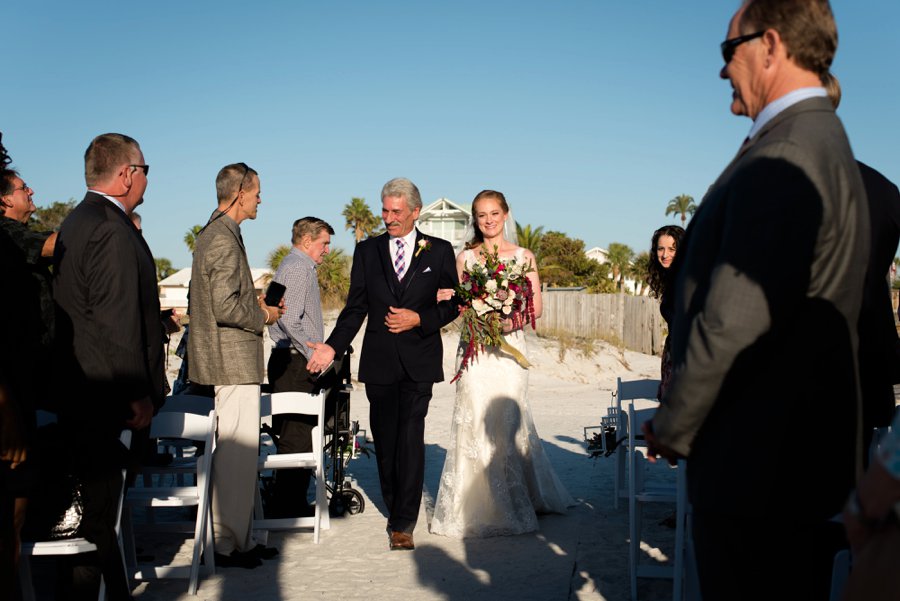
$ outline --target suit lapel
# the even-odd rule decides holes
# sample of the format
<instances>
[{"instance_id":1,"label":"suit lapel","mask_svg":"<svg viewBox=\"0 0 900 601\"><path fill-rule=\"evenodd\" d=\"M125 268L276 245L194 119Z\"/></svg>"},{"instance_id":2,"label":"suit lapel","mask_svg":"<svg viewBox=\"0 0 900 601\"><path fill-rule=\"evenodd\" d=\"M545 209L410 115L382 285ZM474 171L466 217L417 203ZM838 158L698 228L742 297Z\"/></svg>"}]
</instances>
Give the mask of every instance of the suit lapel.
<instances>
[{"instance_id":1,"label":"suit lapel","mask_svg":"<svg viewBox=\"0 0 900 601\"><path fill-rule=\"evenodd\" d=\"M402 295L409 286L416 274L421 253L417 252L419 248L418 244L420 240L424 239L423 235L416 229L416 238L413 247L410 251L409 267L403 279L400 284L400 295Z\"/></svg>"},{"instance_id":2,"label":"suit lapel","mask_svg":"<svg viewBox=\"0 0 900 601\"><path fill-rule=\"evenodd\" d=\"M384 275L389 287L395 296L399 299L400 293L400 284L394 270L389 249L390 239L390 235L385 232L376 242L376 247L379 254Z\"/></svg>"}]
</instances>

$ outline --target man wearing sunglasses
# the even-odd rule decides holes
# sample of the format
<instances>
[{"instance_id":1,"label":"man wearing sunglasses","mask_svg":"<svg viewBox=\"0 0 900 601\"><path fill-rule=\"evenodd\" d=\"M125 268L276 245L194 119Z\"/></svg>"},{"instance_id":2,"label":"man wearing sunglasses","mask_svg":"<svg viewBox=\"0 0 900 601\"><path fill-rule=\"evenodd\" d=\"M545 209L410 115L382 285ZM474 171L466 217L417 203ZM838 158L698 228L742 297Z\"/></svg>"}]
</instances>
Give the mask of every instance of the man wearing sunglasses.
<instances>
[{"instance_id":1,"label":"man wearing sunglasses","mask_svg":"<svg viewBox=\"0 0 900 601\"><path fill-rule=\"evenodd\" d=\"M164 330L161 322L155 264L150 249L130 220L130 214L143 200L149 169L137 140L121 134L111 133L96 137L85 152L86 197L62 223L54 254L54 299L57 305L57 346L63 355L54 367L62 370L54 379L66 388L59 395L59 423L67 435L73 467L82 484L84 510L81 533L98 547L98 562L110 599L130 599L114 527L122 467L126 465L127 456L118 439L121 429L127 426L144 434L134 436L132 450L144 441L155 409L162 404L165 394L164 353ZM75 588L99 586L96 570L76 570Z\"/></svg>"},{"instance_id":2,"label":"man wearing sunglasses","mask_svg":"<svg viewBox=\"0 0 900 601\"><path fill-rule=\"evenodd\" d=\"M685 236L672 331L674 380L654 419L645 425L650 453L672 460L687 456L688 492L693 508L693 534L703 599L827 598L835 539L842 535L827 520L839 513L852 486L857 459L857 323L869 248L868 213L863 185L848 140L821 83L831 64L837 44L836 26L827 0L746 0L731 20L722 50L725 63L719 75L732 84L731 112L754 120L746 141L706 195ZM754 573L764 564L763 579Z\"/></svg>"},{"instance_id":3,"label":"man wearing sunglasses","mask_svg":"<svg viewBox=\"0 0 900 601\"><path fill-rule=\"evenodd\" d=\"M257 544L252 535L252 517L257 474L260 413L260 385L263 379L263 326L274 324L283 312L283 308L266 306L257 297L240 230L242 221L256 218L261 198L258 173L243 162L222 167L216 179L218 205L196 240L192 268L189 299L190 331L188 342L188 378L197 384L214 386L217 423L217 441L212 478L212 511L214 526L216 566L254 568L277 554L277 550Z\"/></svg>"}]
</instances>

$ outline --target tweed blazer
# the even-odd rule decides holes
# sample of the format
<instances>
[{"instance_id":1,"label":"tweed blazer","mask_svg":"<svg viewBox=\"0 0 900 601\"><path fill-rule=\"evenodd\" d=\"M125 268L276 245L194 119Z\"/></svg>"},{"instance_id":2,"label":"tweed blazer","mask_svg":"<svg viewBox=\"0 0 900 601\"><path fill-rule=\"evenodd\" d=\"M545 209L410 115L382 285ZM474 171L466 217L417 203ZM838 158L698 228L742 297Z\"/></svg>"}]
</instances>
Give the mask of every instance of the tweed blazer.
<instances>
[{"instance_id":1,"label":"tweed blazer","mask_svg":"<svg viewBox=\"0 0 900 601\"><path fill-rule=\"evenodd\" d=\"M853 482L856 465L859 394L857 360L857 323L869 250L869 217L862 179L841 124L827 99L818 97L800 101L778 114L746 145L707 192L682 242L672 337L673 383L652 423L661 443L687 456L689 493L695 508L738 515L802 515L807 518L825 518L839 511ZM815 451L803 457L803 449Z\"/></svg>"},{"instance_id":2,"label":"tweed blazer","mask_svg":"<svg viewBox=\"0 0 900 601\"><path fill-rule=\"evenodd\" d=\"M189 298L190 330L188 340L188 379L198 384L215 385L260 384L263 379L263 331L266 316L259 305L239 226L235 221L216 210L204 230L197 237L193 259Z\"/></svg>"}]
</instances>

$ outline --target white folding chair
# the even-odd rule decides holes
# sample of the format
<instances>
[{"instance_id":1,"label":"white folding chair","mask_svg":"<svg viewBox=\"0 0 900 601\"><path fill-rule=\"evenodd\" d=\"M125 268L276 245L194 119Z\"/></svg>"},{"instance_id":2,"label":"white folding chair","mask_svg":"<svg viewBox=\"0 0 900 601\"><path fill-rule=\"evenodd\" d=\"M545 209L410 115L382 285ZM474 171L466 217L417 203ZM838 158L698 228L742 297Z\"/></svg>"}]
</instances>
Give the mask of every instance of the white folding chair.
<instances>
[{"instance_id":1,"label":"white folding chair","mask_svg":"<svg viewBox=\"0 0 900 601\"><path fill-rule=\"evenodd\" d=\"M150 486L130 488L125 500L125 536L134 578L138 580L147 580L155 578L189 578L189 594L196 595L199 578L201 551L205 561L205 573L214 574L214 550L210 501L211 466L214 448L216 418L214 410L205 415L175 411L161 411L153 420L150 433L152 438L185 440L204 443L206 451L198 457L186 458L183 463L162 468L148 468L144 470L156 474ZM151 529L159 531L193 532L192 560L190 566L159 566L137 565L134 544L134 524L131 510L136 507L152 508L169 507L196 507L196 519L192 522L178 521L161 523L154 521ZM171 486L169 476L174 473L190 473L194 475L194 486Z\"/></svg>"},{"instance_id":2,"label":"white folding chair","mask_svg":"<svg viewBox=\"0 0 900 601\"><path fill-rule=\"evenodd\" d=\"M633 401L627 404L628 453L629 549L630 584L632 601L637 600L637 578L673 578L673 601L680 601L684 593L684 579L687 542L687 519L688 505L686 487L686 464L683 460L678 462L676 482L649 482L645 473L646 459L640 447L646 447L645 441L638 438L643 422L651 420L657 408L637 409ZM676 506L676 529L673 556L669 565L657 565L641 563L642 521L642 506L649 503L670 503Z\"/></svg>"},{"instance_id":3,"label":"white folding chair","mask_svg":"<svg viewBox=\"0 0 900 601\"><path fill-rule=\"evenodd\" d=\"M614 402L614 406L611 410L616 421L616 436L619 441L625 438L616 448L615 455L614 506L618 510L619 498L628 498L627 477L626 466L630 448L626 434L628 427L626 414L623 408L629 402L640 399L656 401L660 379L644 379L625 381L617 376L617 387Z\"/></svg>"},{"instance_id":4,"label":"white folding chair","mask_svg":"<svg viewBox=\"0 0 900 601\"><path fill-rule=\"evenodd\" d=\"M262 451L259 458L258 470L262 472L270 470L303 468L314 470L315 492L314 517L281 518L267 519L263 516L261 500L258 494L256 504L253 528L261 530L278 530L312 528L315 543L319 542L320 529L329 529L328 505L324 475L324 406L328 391L324 390L316 394L297 392L281 392L261 395L261 422L271 426L271 418L276 415L289 414L302 414L316 416L318 425L312 429L312 441L313 451L309 453L299 453L279 454L271 448Z\"/></svg>"},{"instance_id":5,"label":"white folding chair","mask_svg":"<svg viewBox=\"0 0 900 601\"><path fill-rule=\"evenodd\" d=\"M49 541L27 542L21 543L19 572L23 601L34 601L35 597L30 562L30 557L43 556L64 556L95 552L97 549L96 545L80 537ZM115 530L119 546L122 554L122 512L126 470L122 469L122 486L119 493ZM55 415L38 410L38 425L44 425L55 421ZM120 442L127 448L131 447L132 434L131 430L123 430L120 435ZM106 599L105 583L101 575L101 580L98 599L102 601Z\"/></svg>"}]
</instances>

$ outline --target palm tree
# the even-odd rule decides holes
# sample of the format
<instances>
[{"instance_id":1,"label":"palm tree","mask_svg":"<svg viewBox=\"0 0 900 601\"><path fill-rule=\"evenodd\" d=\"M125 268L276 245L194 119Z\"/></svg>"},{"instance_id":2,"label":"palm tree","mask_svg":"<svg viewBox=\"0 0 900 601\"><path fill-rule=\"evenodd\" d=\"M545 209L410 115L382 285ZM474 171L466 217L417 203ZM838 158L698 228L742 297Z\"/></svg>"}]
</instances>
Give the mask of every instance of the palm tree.
<instances>
[{"instance_id":1,"label":"palm tree","mask_svg":"<svg viewBox=\"0 0 900 601\"><path fill-rule=\"evenodd\" d=\"M667 206L665 214L667 216L671 214L677 215L681 214L682 227L685 227L686 220L688 215L692 215L696 211L697 207L692 196L684 194L681 194L670 200Z\"/></svg>"},{"instance_id":2,"label":"palm tree","mask_svg":"<svg viewBox=\"0 0 900 601\"><path fill-rule=\"evenodd\" d=\"M613 242L609 244L607 260L611 267L613 274L613 280L616 284L617 290L621 291L624 277L630 268L631 261L634 256L634 251L625 244Z\"/></svg>"},{"instance_id":3,"label":"palm tree","mask_svg":"<svg viewBox=\"0 0 900 601\"><path fill-rule=\"evenodd\" d=\"M324 256L322 262L317 268L317 273L323 307L329 308L342 306L349 290L350 279L349 274L349 258L344 253L342 249L334 249Z\"/></svg>"},{"instance_id":4,"label":"palm tree","mask_svg":"<svg viewBox=\"0 0 900 601\"><path fill-rule=\"evenodd\" d=\"M643 251L636 256L633 260L627 275L635 281L635 295L642 295L645 284L646 286L649 271L650 257L649 252Z\"/></svg>"},{"instance_id":5,"label":"palm tree","mask_svg":"<svg viewBox=\"0 0 900 601\"><path fill-rule=\"evenodd\" d=\"M194 226L184 235L184 241L190 251L193 255L195 248L196 239L203 227L199 224Z\"/></svg>"},{"instance_id":6,"label":"palm tree","mask_svg":"<svg viewBox=\"0 0 900 601\"><path fill-rule=\"evenodd\" d=\"M157 278L160 281L168 277L178 270L174 269L170 260L164 257L154 258L156 266Z\"/></svg>"},{"instance_id":7,"label":"palm tree","mask_svg":"<svg viewBox=\"0 0 900 601\"><path fill-rule=\"evenodd\" d=\"M364 198L358 198L354 197L349 204L346 205L342 213L346 220L345 229L349 230L353 229L355 241L358 244L361 240L374 234L379 230L379 220L375 217L366 203Z\"/></svg>"},{"instance_id":8,"label":"palm tree","mask_svg":"<svg viewBox=\"0 0 900 601\"><path fill-rule=\"evenodd\" d=\"M267 258L266 264L272 274L274 274L281 262L290 252L292 247L288 245L280 245L270 252Z\"/></svg>"},{"instance_id":9,"label":"palm tree","mask_svg":"<svg viewBox=\"0 0 900 601\"><path fill-rule=\"evenodd\" d=\"M519 223L516 223L517 243L520 246L532 251L536 258L539 254L540 247L543 236L543 225L536 228L532 228L531 224L523 226Z\"/></svg>"}]
</instances>

